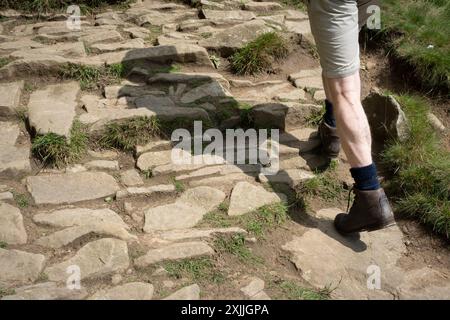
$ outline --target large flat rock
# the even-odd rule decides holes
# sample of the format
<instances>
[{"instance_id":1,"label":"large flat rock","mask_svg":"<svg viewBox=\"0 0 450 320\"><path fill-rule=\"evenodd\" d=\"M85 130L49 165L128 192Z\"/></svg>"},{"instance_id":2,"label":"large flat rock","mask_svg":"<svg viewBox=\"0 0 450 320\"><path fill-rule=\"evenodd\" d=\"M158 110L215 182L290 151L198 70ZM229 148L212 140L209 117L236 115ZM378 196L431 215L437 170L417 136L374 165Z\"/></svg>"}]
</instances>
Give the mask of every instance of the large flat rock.
<instances>
[{"instance_id":1,"label":"large flat rock","mask_svg":"<svg viewBox=\"0 0 450 320\"><path fill-rule=\"evenodd\" d=\"M69 289L64 283L64 286L59 286L54 282L46 282L17 288L14 289L14 294L5 296L0 300L79 300L84 298L88 295L87 291L83 288L77 289Z\"/></svg>"},{"instance_id":2,"label":"large flat rock","mask_svg":"<svg viewBox=\"0 0 450 320\"><path fill-rule=\"evenodd\" d=\"M22 175L31 171L30 156L30 150L28 146L24 145L15 146L21 130L17 124L10 122L0 122L0 176L4 176L8 177Z\"/></svg>"},{"instance_id":3,"label":"large flat rock","mask_svg":"<svg viewBox=\"0 0 450 320\"><path fill-rule=\"evenodd\" d=\"M321 288L327 286L336 287L332 297L342 299L368 299L372 298L385 299L392 299L396 288L402 281L404 272L396 264L406 251L402 238L402 233L397 226L371 233L361 233L359 237L343 237L336 232L333 226L333 218L343 210L331 208L318 211L313 219L317 221L317 228L309 228L302 236L294 236L293 240L284 245L283 249L291 253L291 260L300 271L303 278L314 286ZM375 268L380 268L381 290L369 289L367 284L370 273L374 272Z\"/></svg>"},{"instance_id":4,"label":"large flat rock","mask_svg":"<svg viewBox=\"0 0 450 320\"><path fill-rule=\"evenodd\" d=\"M230 205L228 211L228 215L232 216L241 215L252 211L260 207L267 205L281 202L282 198L274 192L270 192L266 190L261 186L257 186L244 181L237 183L232 192L230 200Z\"/></svg>"},{"instance_id":5,"label":"large flat rock","mask_svg":"<svg viewBox=\"0 0 450 320\"><path fill-rule=\"evenodd\" d=\"M149 265L164 261L171 260L175 260L191 258L202 256L210 256L214 254L214 250L207 244L203 242L185 242L183 243L177 243L156 249L152 249L148 251L145 255L135 259L135 265L138 267L145 267Z\"/></svg>"},{"instance_id":6,"label":"large flat rock","mask_svg":"<svg viewBox=\"0 0 450 320\"><path fill-rule=\"evenodd\" d=\"M196 284L192 284L194 285L187 286L180 289L168 296L163 299L164 300L199 300L200 298L200 287Z\"/></svg>"},{"instance_id":7,"label":"large flat rock","mask_svg":"<svg viewBox=\"0 0 450 320\"><path fill-rule=\"evenodd\" d=\"M80 90L79 84L76 82L70 82L70 83L51 85L47 86L45 89L36 91L31 94L28 106L28 112L30 125L35 129L38 134L54 133L62 136L69 137L75 115L75 109L77 105L77 96Z\"/></svg>"},{"instance_id":8,"label":"large flat rock","mask_svg":"<svg viewBox=\"0 0 450 320\"><path fill-rule=\"evenodd\" d=\"M105 238L88 243L84 246L72 257L63 262L47 267L44 272L48 275L49 280L54 281L64 281L67 279L67 275L66 271L69 266L77 265L80 269L81 273L81 279L100 277L125 270L129 265L128 247L125 241L115 239Z\"/></svg>"},{"instance_id":9,"label":"large flat rock","mask_svg":"<svg viewBox=\"0 0 450 320\"><path fill-rule=\"evenodd\" d=\"M36 204L52 204L73 203L88 200L92 200L114 195L120 189L116 181L112 176L102 172L81 172L77 173L72 173L51 175L39 176L31 176L26 179L27 189L31 194Z\"/></svg>"},{"instance_id":10,"label":"large flat rock","mask_svg":"<svg viewBox=\"0 0 450 320\"><path fill-rule=\"evenodd\" d=\"M45 256L39 254L35 254L17 250L7 250L0 248L0 286L4 287L5 286L26 284L34 281L39 277L40 273L44 266L45 260Z\"/></svg>"},{"instance_id":11,"label":"large flat rock","mask_svg":"<svg viewBox=\"0 0 450 320\"><path fill-rule=\"evenodd\" d=\"M15 82L9 83L4 83L0 84L0 116L11 116L15 114L19 105L20 99L21 94L24 86L24 81L19 81Z\"/></svg>"},{"instance_id":12,"label":"large flat rock","mask_svg":"<svg viewBox=\"0 0 450 320\"><path fill-rule=\"evenodd\" d=\"M131 282L126 284L117 286L109 289L100 290L90 297L89 300L151 300L153 296L154 288L152 284L140 282Z\"/></svg>"},{"instance_id":13,"label":"large flat rock","mask_svg":"<svg viewBox=\"0 0 450 320\"><path fill-rule=\"evenodd\" d=\"M23 221L23 217L19 209L8 204L0 202L0 242L5 242L9 244L23 244L27 242L27 234L24 227Z\"/></svg>"},{"instance_id":14,"label":"large flat rock","mask_svg":"<svg viewBox=\"0 0 450 320\"><path fill-rule=\"evenodd\" d=\"M145 213L145 220L144 231L149 233L154 231L180 229L189 228L195 226L203 217L206 213L212 210L225 200L226 196L224 192L210 187L203 186L199 187L193 188L187 191L174 203L151 208Z\"/></svg>"}]
</instances>

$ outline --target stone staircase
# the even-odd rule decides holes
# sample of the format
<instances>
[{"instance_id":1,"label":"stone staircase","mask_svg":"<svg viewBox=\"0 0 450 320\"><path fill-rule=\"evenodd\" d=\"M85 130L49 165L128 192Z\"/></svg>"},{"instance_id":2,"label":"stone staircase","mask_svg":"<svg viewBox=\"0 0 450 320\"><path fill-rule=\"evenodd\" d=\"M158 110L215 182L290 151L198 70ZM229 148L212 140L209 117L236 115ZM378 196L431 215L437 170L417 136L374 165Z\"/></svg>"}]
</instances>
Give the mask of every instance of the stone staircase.
<instances>
[{"instance_id":1,"label":"stone staircase","mask_svg":"<svg viewBox=\"0 0 450 320\"><path fill-rule=\"evenodd\" d=\"M161 264L168 261L218 256L213 240L218 235L243 235L251 246L251 233L238 226L208 228L199 226L206 215L228 202L224 215L237 218L268 205L287 202L287 196L269 189L269 185L286 185L292 189L300 183L314 177L315 169L327 166L327 161L317 151L320 145L316 129L309 120L321 110L320 103L324 98L318 63L312 68L302 68L285 79L253 79L234 76L222 68L216 69L211 61L213 53L224 63L232 52L263 33L275 30L291 33L302 43L312 40L306 15L273 2L247 2L241 7L241 2L232 0L217 2L202 0L200 9L179 4L144 0L123 11L108 11L92 17L83 17L80 32L67 29L64 14L36 22L19 13L9 12L0 13L6 20L0 23L0 59L11 61L0 69L0 233L0 295L5 299L193 299L216 297L201 286L182 279L173 286ZM448 297L450 284L446 276L432 269L403 270L398 264L407 251L402 239L402 232L396 227L356 239L343 238L334 231L331 221L339 209L325 208L308 217L315 222L312 227L292 222L289 226L292 236L278 247L298 269L294 278L317 288L338 284L332 298L379 298ZM146 145L136 145L133 154L107 150L92 150L78 163L61 169L43 168L30 156L31 135L52 133L69 138L72 125L76 120L88 127L92 137L109 125L138 117L155 117L165 123L185 124L199 121L222 130L241 127L244 114L255 128L281 128L279 147L279 172L275 175L261 175L261 164L208 163L173 164L171 156L175 144L169 139L157 138ZM68 64L101 68L121 63L127 71L127 76L118 83L102 85L98 90L83 90L77 82L57 79L61 67ZM262 276L245 268L227 276L235 299L271 299ZM366 283L367 267L377 264L382 270L382 290L369 290ZM66 285L79 270L82 289L72 290ZM30 203L18 206L17 194L24 194ZM40 85L37 89L29 89L30 78ZM413 286L424 277L428 279L427 285ZM26 110L26 125L17 117ZM345 157L340 158L340 167L347 168ZM252 246L267 246L266 242L258 241Z\"/></svg>"}]
</instances>

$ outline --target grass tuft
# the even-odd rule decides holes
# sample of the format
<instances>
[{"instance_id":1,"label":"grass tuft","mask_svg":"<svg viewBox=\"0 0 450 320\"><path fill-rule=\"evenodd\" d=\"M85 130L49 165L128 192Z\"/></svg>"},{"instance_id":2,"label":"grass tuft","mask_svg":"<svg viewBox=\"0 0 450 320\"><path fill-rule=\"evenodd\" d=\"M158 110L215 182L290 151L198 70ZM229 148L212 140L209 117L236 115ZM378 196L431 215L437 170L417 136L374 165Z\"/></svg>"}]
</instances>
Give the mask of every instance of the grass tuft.
<instances>
[{"instance_id":1,"label":"grass tuft","mask_svg":"<svg viewBox=\"0 0 450 320\"><path fill-rule=\"evenodd\" d=\"M12 9L19 10L27 12L41 14L51 12L66 10L67 6L74 4L79 5L83 12L87 12L93 9L104 7L108 5L116 5L121 8L127 8L131 2L135 2L132 0L63 0L3 0L0 4L0 9Z\"/></svg>"},{"instance_id":2,"label":"grass tuft","mask_svg":"<svg viewBox=\"0 0 450 320\"><path fill-rule=\"evenodd\" d=\"M132 151L136 145L143 145L148 143L156 136L160 135L160 126L156 117L138 117L118 123L112 123L107 125L99 140L100 146L108 148L114 148L126 151Z\"/></svg>"},{"instance_id":3,"label":"grass tuft","mask_svg":"<svg viewBox=\"0 0 450 320\"><path fill-rule=\"evenodd\" d=\"M232 70L238 74L254 74L270 70L275 61L287 56L288 52L288 47L286 41L281 36L274 32L270 32L261 35L237 51L230 59Z\"/></svg>"},{"instance_id":4,"label":"grass tuft","mask_svg":"<svg viewBox=\"0 0 450 320\"><path fill-rule=\"evenodd\" d=\"M311 289L302 287L291 281L283 281L280 285L280 287L285 295L286 295L287 299L292 300L328 300L330 297L331 291L328 287L320 290Z\"/></svg>"},{"instance_id":5,"label":"grass tuft","mask_svg":"<svg viewBox=\"0 0 450 320\"><path fill-rule=\"evenodd\" d=\"M406 114L410 129L410 135L405 142L391 141L382 156L384 164L390 171L392 176L386 187L393 198L397 212L416 217L425 224L431 226L435 232L442 234L449 238L450 234L450 153L441 146L439 139L430 125L425 119L429 109L425 101L415 96L404 95L396 97Z\"/></svg>"},{"instance_id":6,"label":"grass tuft","mask_svg":"<svg viewBox=\"0 0 450 320\"><path fill-rule=\"evenodd\" d=\"M212 281L216 283L220 283L224 281L225 277L219 272L215 268L213 261L209 258L198 258L194 259L191 259L179 261L174 261L166 262L163 267L168 273L172 277L179 279L187 277L195 281Z\"/></svg>"},{"instance_id":7,"label":"grass tuft","mask_svg":"<svg viewBox=\"0 0 450 320\"><path fill-rule=\"evenodd\" d=\"M121 63L109 65L105 67L95 67L69 63L62 66L59 72L60 76L64 79L71 79L79 81L82 90L92 90L97 89L103 85L107 84L116 83L122 78L126 75L126 69L125 65Z\"/></svg>"},{"instance_id":8,"label":"grass tuft","mask_svg":"<svg viewBox=\"0 0 450 320\"><path fill-rule=\"evenodd\" d=\"M49 133L42 135L37 135L33 140L31 149L33 154L46 165L52 165L59 167L66 165L80 159L82 155L86 152L88 140L86 130L82 124L76 121L73 124L71 131L71 136L69 141L64 137L53 133Z\"/></svg>"},{"instance_id":9,"label":"grass tuft","mask_svg":"<svg viewBox=\"0 0 450 320\"><path fill-rule=\"evenodd\" d=\"M218 236L214 242L215 247L219 252L226 253L236 256L241 262L248 263L262 263L261 258L257 257L246 247L245 242L245 237L241 234L237 234L230 236Z\"/></svg>"},{"instance_id":10,"label":"grass tuft","mask_svg":"<svg viewBox=\"0 0 450 320\"><path fill-rule=\"evenodd\" d=\"M15 200L17 205L21 208L25 208L29 206L29 201L28 197L24 194L14 194L14 200Z\"/></svg>"}]
</instances>

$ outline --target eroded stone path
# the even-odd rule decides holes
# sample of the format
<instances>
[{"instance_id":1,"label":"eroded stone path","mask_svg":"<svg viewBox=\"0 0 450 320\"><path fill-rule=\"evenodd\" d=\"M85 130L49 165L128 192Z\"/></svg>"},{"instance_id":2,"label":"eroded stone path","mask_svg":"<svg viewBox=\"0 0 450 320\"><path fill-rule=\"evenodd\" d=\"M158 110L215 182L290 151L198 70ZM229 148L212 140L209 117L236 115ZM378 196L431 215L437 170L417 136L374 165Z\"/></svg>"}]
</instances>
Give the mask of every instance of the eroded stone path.
<instances>
[{"instance_id":1,"label":"eroded stone path","mask_svg":"<svg viewBox=\"0 0 450 320\"><path fill-rule=\"evenodd\" d=\"M0 13L0 58L7 62L0 71L0 298L9 299L205 299L215 298L256 299L286 298L273 287L281 281L294 281L314 290L332 287L331 298L373 298L394 299L450 297L449 275L430 268L403 268L401 261L407 253L401 230L397 227L355 238L343 238L331 227L334 215L346 208L324 208L306 214L313 224L290 220L273 243L244 228L241 221L259 209L290 202L289 195L269 186L285 186L290 190L315 176L315 170L327 163L317 152L320 142L311 120L319 111L324 95L318 63L297 70L283 79L261 79L232 75L223 67L215 68L213 61L218 60L225 64L231 53L264 32L283 31L304 46L312 40L306 14L272 2L202 1L199 9L180 4L145 0L139 1L126 10L108 11L92 17L83 17L81 31L68 30L64 15L36 21L13 11ZM244 105L256 127L275 127L285 130L280 136L280 169L277 175L261 175L259 165L209 164L202 162L182 165L172 163L172 142L162 138L134 147L133 154L108 150L91 150L77 163L61 169L42 168L31 156L31 135L51 133L70 138L72 124L76 121L88 126L90 134L95 135L112 123L139 117L156 117L162 121L201 120L222 129L240 127ZM101 67L122 65L129 71L127 78L113 84L100 84L101 88L87 89L77 82L58 78L61 68L68 65ZM222 250L225 239L245 240L245 257L251 261L253 253L262 255L264 261L250 267L232 260ZM197 274L190 278L175 269L189 270L189 262L203 264L210 273L211 261L219 261L218 275L206 279ZM380 270L381 290L368 289L368 277L373 267ZM67 285L69 277L78 273L82 284L81 289L71 290ZM348 167L344 156L339 165L345 173ZM335 178L347 182L350 177L341 174Z\"/></svg>"}]
</instances>

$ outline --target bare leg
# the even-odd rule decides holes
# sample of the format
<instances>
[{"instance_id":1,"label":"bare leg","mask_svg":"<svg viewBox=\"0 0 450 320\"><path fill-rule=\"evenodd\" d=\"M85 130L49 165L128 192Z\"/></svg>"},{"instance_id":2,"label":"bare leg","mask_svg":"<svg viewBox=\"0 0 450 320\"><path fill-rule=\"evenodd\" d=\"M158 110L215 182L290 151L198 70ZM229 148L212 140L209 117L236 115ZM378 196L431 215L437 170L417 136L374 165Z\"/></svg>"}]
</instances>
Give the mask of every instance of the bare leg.
<instances>
[{"instance_id":1,"label":"bare leg","mask_svg":"<svg viewBox=\"0 0 450 320\"><path fill-rule=\"evenodd\" d=\"M340 137L343 149L352 168L364 167L372 164L371 145L371 136L369 124L360 100L360 90L361 86L359 74L358 72L352 75L342 78L328 78L324 77L324 87L327 88L330 99L333 104L335 117L337 124L337 130Z\"/></svg>"}]
</instances>

